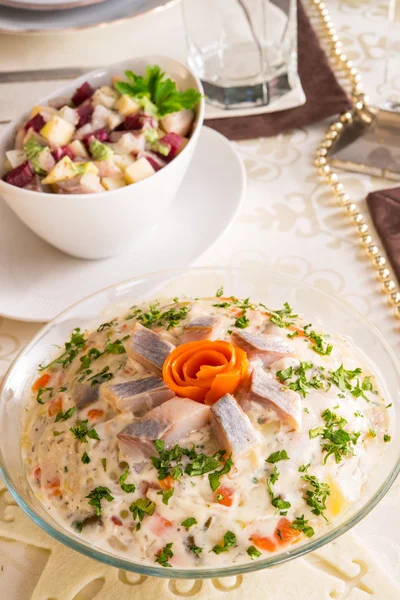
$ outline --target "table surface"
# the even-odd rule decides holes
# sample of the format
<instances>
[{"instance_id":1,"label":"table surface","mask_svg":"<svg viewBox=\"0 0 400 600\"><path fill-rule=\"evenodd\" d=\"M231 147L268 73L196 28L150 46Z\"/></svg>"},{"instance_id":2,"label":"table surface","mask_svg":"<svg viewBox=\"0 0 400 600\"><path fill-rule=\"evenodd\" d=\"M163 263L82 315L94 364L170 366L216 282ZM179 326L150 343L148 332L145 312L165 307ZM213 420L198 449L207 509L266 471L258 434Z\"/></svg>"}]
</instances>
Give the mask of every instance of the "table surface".
<instances>
[{"instance_id":1,"label":"table surface","mask_svg":"<svg viewBox=\"0 0 400 600\"><path fill-rule=\"evenodd\" d=\"M314 151L324 132L327 122L303 129L290 131L273 138L260 138L235 144L245 164L248 177L247 197L234 224L209 251L196 261L196 265L252 266L261 262L268 267L302 280L343 298L380 329L396 351L400 352L400 332L361 247L351 234L351 226L336 207L328 189L319 181L313 166ZM95 66L119 60L130 55L162 52L178 58L185 55L184 39L180 25L180 8L176 5L168 10L105 29L59 35L0 36L0 70L16 70L63 66ZM391 74L386 62L388 0L329 0L327 4L346 53L359 69L367 92L373 101L379 99L385 91L399 85L399 80L385 81ZM399 513L400 487L397 482L381 503L355 530L359 537L397 581L400 587L400 520ZM26 106L54 87L53 82L0 85L0 123L10 119ZM11 321L0 317L0 376L41 325ZM366 215L365 197L371 190L392 186L389 181L348 173L341 176L355 203L361 205ZM392 47L399 52L398 38ZM17 596L8 596L7 600L17 600Z\"/></svg>"}]
</instances>

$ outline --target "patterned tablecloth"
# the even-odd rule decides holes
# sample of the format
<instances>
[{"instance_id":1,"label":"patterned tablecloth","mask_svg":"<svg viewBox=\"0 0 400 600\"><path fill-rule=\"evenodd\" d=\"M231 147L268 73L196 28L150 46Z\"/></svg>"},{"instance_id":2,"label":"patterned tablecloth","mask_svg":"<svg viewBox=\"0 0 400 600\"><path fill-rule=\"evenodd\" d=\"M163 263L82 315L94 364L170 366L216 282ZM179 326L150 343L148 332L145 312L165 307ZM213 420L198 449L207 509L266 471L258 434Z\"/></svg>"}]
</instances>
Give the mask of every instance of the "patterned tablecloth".
<instances>
[{"instance_id":1,"label":"patterned tablecloth","mask_svg":"<svg viewBox=\"0 0 400 600\"><path fill-rule=\"evenodd\" d=\"M248 191L243 207L231 229L207 252L195 264L202 265L252 266L260 262L281 272L310 283L347 301L379 328L396 351L400 351L400 333L398 325L392 316L362 249L351 234L351 226L336 207L328 190L319 181L312 163L316 146L324 132L326 122L306 129L291 131L276 137L239 142L236 146L245 163L248 176ZM185 52L182 32L176 28L180 18L179 6L138 20L105 29L58 36L0 36L0 70L11 70L62 66L103 64L139 53L162 52L179 57ZM329 0L327 4L342 41L345 52L358 68L371 99L378 99L387 88L400 90L399 78L387 68L386 57L389 0ZM398 481L382 502L355 530L359 537L396 580L400 590L400 487ZM11 321L0 317L0 374L5 371L14 357L36 332L41 325ZM14 583L27 577L24 563L30 550L26 548L22 561L20 543L11 552L8 544L0 540L0 556L2 565L12 564L11 575L3 581L8 593L0 596L3 600L26 600L31 597L22 585ZM9 84L0 86L0 122L15 115L26 102L27 96L32 101L54 86L51 82L37 84ZM348 173L342 179L355 202L364 205L367 193L372 190L390 186L390 182ZM389 52L400 53L400 37L391 39ZM357 598L367 597L365 591Z\"/></svg>"}]
</instances>

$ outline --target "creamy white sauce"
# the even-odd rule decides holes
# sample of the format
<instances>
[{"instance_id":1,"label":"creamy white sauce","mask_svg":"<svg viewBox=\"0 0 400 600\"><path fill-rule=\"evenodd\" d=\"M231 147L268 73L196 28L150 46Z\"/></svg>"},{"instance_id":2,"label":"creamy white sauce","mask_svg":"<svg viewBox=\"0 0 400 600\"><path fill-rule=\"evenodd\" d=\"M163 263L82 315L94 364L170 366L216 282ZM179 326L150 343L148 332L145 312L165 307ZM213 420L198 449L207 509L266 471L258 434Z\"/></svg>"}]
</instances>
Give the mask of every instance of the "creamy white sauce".
<instances>
[{"instance_id":1,"label":"creamy white sauce","mask_svg":"<svg viewBox=\"0 0 400 600\"><path fill-rule=\"evenodd\" d=\"M43 404L37 403L37 392L31 394L25 419L22 447L29 480L37 496L49 512L65 527L76 531L77 523L84 523L80 535L95 545L134 561L153 563L165 544L172 543L173 556L169 561L173 567L217 567L251 560L246 549L257 544L253 536L269 538L276 548L269 551L258 546L262 556L287 549L292 541L280 540L277 525L283 517L290 522L303 515L316 534L350 508L359 498L365 483L378 463L386 447L384 437L390 429L389 412L380 391L380 385L362 354L348 338L334 334L324 334L324 344L333 344L330 355L320 355L313 350L314 344L305 336L287 337L294 330L273 325L262 308L246 312L250 324L243 331L270 334L284 338L294 351L293 357L282 358L265 369L272 375L305 362L313 363L307 374L308 379L314 374L324 378L324 389L308 388L306 398L301 397L302 423L300 431L294 431L274 411L246 398L246 392L240 387L236 394L261 440L248 455L235 461L232 470L221 478L222 487L230 490L232 506L221 505L211 488L207 474L195 477L184 474L180 481L174 481L174 493L167 505L163 503L157 471L148 458L138 464L129 463L129 456L120 456L116 435L134 419L130 411L120 412L101 399L74 413L69 419L54 421L59 409L63 414L74 405L72 393L83 373L80 358L94 348L102 352L109 338L111 342L129 335L137 320L126 318L133 310L115 317L113 325L101 331L84 332L86 345L66 368L58 363L45 370L52 378L43 386L54 388L42 394ZM349 445L349 452L337 463L333 454L326 459L320 434L310 440L309 431L325 425L321 414L328 409L346 420L345 431L360 433L356 443ZM181 343L184 325L198 315L221 314L224 318L224 334L218 338L230 341L230 331L235 330L232 306L221 308L213 307L220 299L186 301L188 316L169 330L153 325L162 338L176 345ZM86 379L108 367L113 376L110 384L138 379L149 373L140 365L122 353L104 355L92 361ZM373 390L363 390L364 397L355 397L350 390L342 391L333 383L328 386L329 373L337 370L343 364L346 370L362 369L361 375L350 380L352 388L369 376ZM314 515L304 499L311 485L303 479L305 475L315 476L318 481L329 485L330 492L323 515ZM211 425L207 425L179 442L181 446L211 455L219 449ZM283 516L272 504L266 482L275 466L265 461L271 454L284 449L290 459L275 463L280 475L272 487L274 495L291 504ZM142 496L155 503L154 514L144 516L139 530L128 507ZM108 488L114 500L101 499L101 519L92 518L94 511L86 496L99 485ZM70 429L87 418L101 440L87 438L86 444L75 438ZM236 542L229 551L218 554L212 551L228 531L235 534ZM135 493L125 493L118 480L128 465L130 470L125 483L135 483ZM191 516L198 522L187 531L180 523ZM179 303L161 300L160 305L168 308L181 307ZM297 317L294 322L301 330L307 322ZM86 465L81 460L85 451L91 461ZM202 550L198 555L189 548L194 545ZM310 465L305 472L298 472L301 465ZM301 532L297 541L306 540Z\"/></svg>"}]
</instances>

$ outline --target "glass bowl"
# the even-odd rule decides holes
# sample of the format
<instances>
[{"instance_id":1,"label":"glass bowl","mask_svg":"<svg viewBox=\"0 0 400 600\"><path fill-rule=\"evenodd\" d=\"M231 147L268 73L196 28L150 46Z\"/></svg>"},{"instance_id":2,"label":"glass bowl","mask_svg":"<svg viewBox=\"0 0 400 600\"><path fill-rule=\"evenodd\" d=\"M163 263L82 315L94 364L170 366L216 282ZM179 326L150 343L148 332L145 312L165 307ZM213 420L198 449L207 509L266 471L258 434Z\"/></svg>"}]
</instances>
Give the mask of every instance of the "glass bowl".
<instances>
[{"instance_id":1,"label":"glass bowl","mask_svg":"<svg viewBox=\"0 0 400 600\"><path fill-rule=\"evenodd\" d=\"M391 424L392 439L379 466L365 485L360 500L343 515L312 538L285 551L257 561L220 568L178 569L131 561L95 547L60 525L46 511L34 494L27 480L20 448L21 416L25 406L26 394L36 376L36 365L54 355L54 345L62 345L68 339L73 328L97 327L105 318L142 300L157 296L212 296L220 286L224 286L225 294L262 301L273 308L278 308L288 301L299 312L312 319L314 325L322 323L326 328L350 336L368 357L374 369L380 372L385 398L398 410L400 406L400 363L380 332L345 303L313 287L265 269L251 270L215 268L200 268L159 272L129 280L107 288L79 302L64 312L42 329L16 359L4 379L0 391L0 472L12 495L28 516L46 532L69 547L90 557L123 570L159 577L201 579L237 575L277 565L317 549L347 531L368 514L387 492L400 470L400 437L393 413Z\"/></svg>"}]
</instances>

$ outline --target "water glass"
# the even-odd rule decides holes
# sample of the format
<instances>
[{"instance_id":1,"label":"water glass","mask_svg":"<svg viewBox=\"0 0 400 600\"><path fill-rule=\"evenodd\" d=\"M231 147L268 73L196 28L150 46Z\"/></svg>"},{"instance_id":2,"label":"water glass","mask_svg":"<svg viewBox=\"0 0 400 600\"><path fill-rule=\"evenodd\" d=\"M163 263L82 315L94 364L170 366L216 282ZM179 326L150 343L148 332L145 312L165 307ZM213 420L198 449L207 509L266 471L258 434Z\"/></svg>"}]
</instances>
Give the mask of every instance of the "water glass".
<instances>
[{"instance_id":1,"label":"water glass","mask_svg":"<svg viewBox=\"0 0 400 600\"><path fill-rule=\"evenodd\" d=\"M266 105L291 90L295 85L297 74L297 27L296 0L183 0L182 5L189 54L188 61L190 67L201 79L209 102L225 109Z\"/></svg>"}]
</instances>

